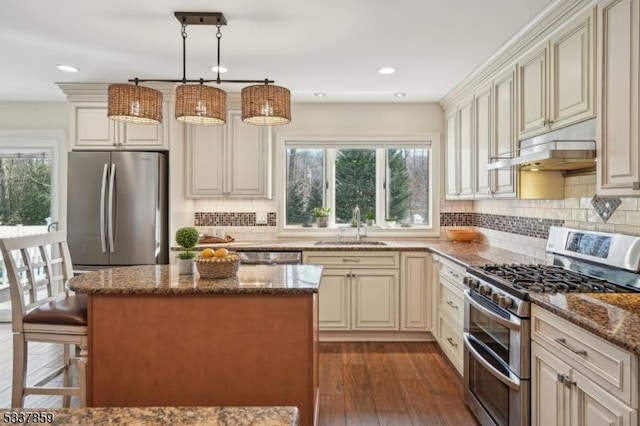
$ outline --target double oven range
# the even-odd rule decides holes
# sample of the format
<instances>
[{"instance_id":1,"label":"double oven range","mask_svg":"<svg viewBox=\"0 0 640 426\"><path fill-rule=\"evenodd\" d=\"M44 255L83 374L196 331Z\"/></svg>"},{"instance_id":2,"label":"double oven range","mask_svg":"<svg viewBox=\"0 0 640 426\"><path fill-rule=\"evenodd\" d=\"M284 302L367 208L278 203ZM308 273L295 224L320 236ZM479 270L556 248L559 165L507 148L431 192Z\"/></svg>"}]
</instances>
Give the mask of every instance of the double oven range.
<instances>
[{"instance_id":1,"label":"double oven range","mask_svg":"<svg viewBox=\"0 0 640 426\"><path fill-rule=\"evenodd\" d=\"M523 265L516 264L502 265L489 265L467 268L464 315L464 399L482 425L503 425L518 426L530 424L530 310L529 294L536 292L640 292L640 237L556 227L551 227L546 249L553 260L553 264Z\"/></svg>"}]
</instances>

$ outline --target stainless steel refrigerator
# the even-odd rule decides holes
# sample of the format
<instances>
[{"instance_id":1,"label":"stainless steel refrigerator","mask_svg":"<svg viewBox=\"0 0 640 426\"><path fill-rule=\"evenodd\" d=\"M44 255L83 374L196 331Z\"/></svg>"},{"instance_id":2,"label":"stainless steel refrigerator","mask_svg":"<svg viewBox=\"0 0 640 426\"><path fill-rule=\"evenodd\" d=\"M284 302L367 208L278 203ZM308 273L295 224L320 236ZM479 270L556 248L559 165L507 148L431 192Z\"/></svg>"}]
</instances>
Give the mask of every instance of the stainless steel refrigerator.
<instances>
[{"instance_id":1,"label":"stainless steel refrigerator","mask_svg":"<svg viewBox=\"0 0 640 426\"><path fill-rule=\"evenodd\" d=\"M168 264L168 196L167 159L165 154L157 152L105 151L75 151L68 154L67 239L75 272L79 272L121 265Z\"/></svg>"}]
</instances>

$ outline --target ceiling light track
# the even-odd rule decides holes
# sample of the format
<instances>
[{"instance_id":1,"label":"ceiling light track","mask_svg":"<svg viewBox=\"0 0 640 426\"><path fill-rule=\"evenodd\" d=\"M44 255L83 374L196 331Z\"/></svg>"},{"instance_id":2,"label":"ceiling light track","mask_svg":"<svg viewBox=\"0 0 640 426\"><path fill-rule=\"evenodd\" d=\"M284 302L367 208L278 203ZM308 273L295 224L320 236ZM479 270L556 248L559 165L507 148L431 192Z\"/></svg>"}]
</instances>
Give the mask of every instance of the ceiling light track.
<instances>
[{"instance_id":1,"label":"ceiling light track","mask_svg":"<svg viewBox=\"0 0 640 426\"><path fill-rule=\"evenodd\" d=\"M162 93L158 90L138 85L146 82L183 83L176 87L175 100L175 119L189 124L208 125L218 125L226 123L226 92L218 88L205 85L205 83L241 83L254 85L243 88L241 92L242 120L246 123L258 125L277 125L286 124L291 121L290 110L290 90L272 84L275 80L265 79L220 79L221 27L228 23L221 12L175 12L174 14L181 24L181 34L183 41L182 63L183 67L183 75L181 79L149 79L135 78L127 80L132 84L113 84L109 86L108 115L112 120L143 124L158 124L162 122ZM189 25L216 25L217 53L217 79L186 79L186 45L187 33L185 28Z\"/></svg>"}]
</instances>

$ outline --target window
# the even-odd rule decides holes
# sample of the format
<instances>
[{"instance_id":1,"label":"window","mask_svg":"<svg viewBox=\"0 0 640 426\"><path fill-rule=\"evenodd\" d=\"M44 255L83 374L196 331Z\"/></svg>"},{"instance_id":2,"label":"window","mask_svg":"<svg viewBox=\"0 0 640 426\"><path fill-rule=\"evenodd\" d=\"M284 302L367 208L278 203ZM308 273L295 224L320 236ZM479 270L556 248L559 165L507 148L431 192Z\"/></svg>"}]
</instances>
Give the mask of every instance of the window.
<instances>
[{"instance_id":1,"label":"window","mask_svg":"<svg viewBox=\"0 0 640 426\"><path fill-rule=\"evenodd\" d=\"M330 210L330 228L352 225L354 207L359 206L362 224L369 219L373 219L373 226L382 229L386 226L385 219L396 219L396 229L411 228L433 229L433 200L438 200L432 189L432 180L434 159L432 146L429 140L417 141L335 141L286 140L280 147L285 164L282 182L284 197L283 205L285 213L283 227L287 229L299 229L314 226L313 208L327 206Z\"/></svg>"}]
</instances>

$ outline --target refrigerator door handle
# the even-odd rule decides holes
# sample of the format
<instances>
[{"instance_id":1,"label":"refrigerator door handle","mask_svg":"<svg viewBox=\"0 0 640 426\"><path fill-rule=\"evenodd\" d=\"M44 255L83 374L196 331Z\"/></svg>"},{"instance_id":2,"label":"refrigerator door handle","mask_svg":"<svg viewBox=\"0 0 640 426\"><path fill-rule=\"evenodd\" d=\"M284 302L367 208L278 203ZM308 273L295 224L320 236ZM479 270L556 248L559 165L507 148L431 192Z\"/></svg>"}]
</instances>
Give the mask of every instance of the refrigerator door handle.
<instances>
[{"instance_id":1,"label":"refrigerator door handle","mask_svg":"<svg viewBox=\"0 0 640 426\"><path fill-rule=\"evenodd\" d=\"M115 251L114 244L113 204L114 190L115 192L114 184L116 167L116 163L111 163L111 172L109 182L109 199L107 211L108 211L108 226L109 248L110 253Z\"/></svg>"},{"instance_id":2,"label":"refrigerator door handle","mask_svg":"<svg viewBox=\"0 0 640 426\"><path fill-rule=\"evenodd\" d=\"M103 253L106 253L107 250L106 245L106 232L105 215L106 193L107 176L108 168L108 164L105 163L103 169L100 198L100 226L101 248Z\"/></svg>"}]
</instances>

